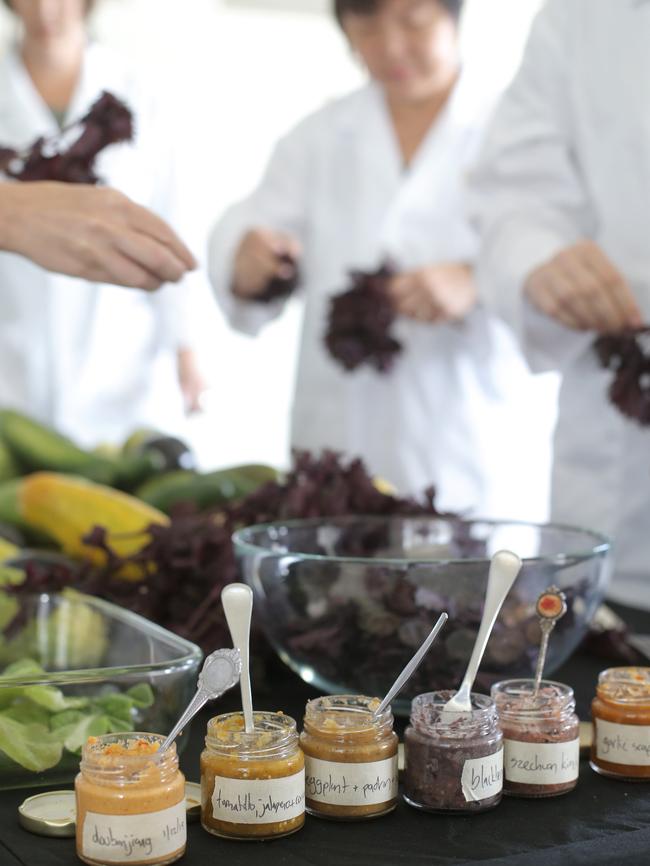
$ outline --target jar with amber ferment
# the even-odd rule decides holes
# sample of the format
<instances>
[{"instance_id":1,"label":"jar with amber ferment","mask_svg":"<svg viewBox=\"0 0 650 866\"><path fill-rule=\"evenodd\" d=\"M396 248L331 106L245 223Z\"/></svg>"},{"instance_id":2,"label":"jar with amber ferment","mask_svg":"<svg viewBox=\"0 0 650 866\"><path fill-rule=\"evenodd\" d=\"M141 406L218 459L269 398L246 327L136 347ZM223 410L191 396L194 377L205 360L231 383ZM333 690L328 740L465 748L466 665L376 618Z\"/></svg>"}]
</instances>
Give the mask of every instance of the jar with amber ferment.
<instances>
[{"instance_id":1,"label":"jar with amber ferment","mask_svg":"<svg viewBox=\"0 0 650 866\"><path fill-rule=\"evenodd\" d=\"M575 712L575 700L573 690L566 685L543 680L538 691L534 680L508 680L492 686L492 696L496 705L504 738L504 794L532 798L552 797L567 793L575 788L579 775L580 758L579 719Z\"/></svg>"},{"instance_id":2,"label":"jar with amber ferment","mask_svg":"<svg viewBox=\"0 0 650 866\"><path fill-rule=\"evenodd\" d=\"M602 775L633 781L650 780L650 667L625 667L606 670L600 674L596 696L592 703L592 715L594 731L591 759L591 767Z\"/></svg>"},{"instance_id":3,"label":"jar with amber ferment","mask_svg":"<svg viewBox=\"0 0 650 866\"><path fill-rule=\"evenodd\" d=\"M171 746L159 759L155 756L165 737L150 734L126 733L90 738L83 748L80 770L75 782L77 815L76 828L77 854L81 860L94 866L124 866L163 866L174 862L184 855L186 843L185 779L179 769L175 746Z\"/></svg>"},{"instance_id":4,"label":"jar with amber ferment","mask_svg":"<svg viewBox=\"0 0 650 866\"><path fill-rule=\"evenodd\" d=\"M393 810L397 804L398 792L398 738L393 729L393 717L389 709L377 717L373 714L379 706L379 700L362 696L335 696L319 698L307 703L301 745L305 755L306 777L306 811L315 816L338 820L361 820L379 817Z\"/></svg>"},{"instance_id":5,"label":"jar with amber ferment","mask_svg":"<svg viewBox=\"0 0 650 866\"><path fill-rule=\"evenodd\" d=\"M234 713L215 717L208 724L205 748L201 756L202 826L213 835L240 840L264 840L278 838L294 833L303 826L305 814L305 782L304 757L299 745L296 724L293 719L280 713L254 712L254 733L246 733L242 713Z\"/></svg>"},{"instance_id":6,"label":"jar with amber ferment","mask_svg":"<svg viewBox=\"0 0 650 866\"><path fill-rule=\"evenodd\" d=\"M426 811L467 813L484 811L498 805L502 798L503 780L503 754L502 735L494 702L487 695L471 694L471 712L445 712L444 707L455 693L450 690L419 695L412 703L410 724L405 733L404 799L410 805Z\"/></svg>"}]
</instances>

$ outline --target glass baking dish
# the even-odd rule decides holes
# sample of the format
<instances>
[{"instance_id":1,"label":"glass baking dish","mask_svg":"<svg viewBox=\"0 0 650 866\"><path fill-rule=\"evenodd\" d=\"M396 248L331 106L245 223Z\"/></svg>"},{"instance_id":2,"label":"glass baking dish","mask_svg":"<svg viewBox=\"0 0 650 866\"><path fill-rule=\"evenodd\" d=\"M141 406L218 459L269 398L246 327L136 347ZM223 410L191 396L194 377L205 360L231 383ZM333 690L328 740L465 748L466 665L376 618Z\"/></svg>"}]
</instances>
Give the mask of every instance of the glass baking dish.
<instances>
[{"instance_id":1,"label":"glass baking dish","mask_svg":"<svg viewBox=\"0 0 650 866\"><path fill-rule=\"evenodd\" d=\"M167 734L194 693L202 652L196 645L117 605L67 590L61 594L26 595L18 599L0 593L0 680L0 788L32 787L71 782L78 770L80 745L88 736L130 730ZM179 750L187 740L188 730L178 740Z\"/></svg>"}]
</instances>

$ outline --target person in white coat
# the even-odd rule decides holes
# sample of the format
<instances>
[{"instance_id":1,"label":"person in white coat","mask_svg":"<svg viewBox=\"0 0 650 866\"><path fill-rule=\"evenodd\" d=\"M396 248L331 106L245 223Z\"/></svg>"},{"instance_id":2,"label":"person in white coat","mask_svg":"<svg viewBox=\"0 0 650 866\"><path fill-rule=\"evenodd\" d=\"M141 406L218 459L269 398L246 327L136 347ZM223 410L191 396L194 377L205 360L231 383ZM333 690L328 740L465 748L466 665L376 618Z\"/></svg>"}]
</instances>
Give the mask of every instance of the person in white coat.
<instances>
[{"instance_id":1,"label":"person in white coat","mask_svg":"<svg viewBox=\"0 0 650 866\"><path fill-rule=\"evenodd\" d=\"M228 212L213 231L210 253L211 279L221 304L235 328L253 334L282 311L282 302L263 305L255 301L271 277L292 275L287 255L298 261L305 307L292 422L292 446L317 452L326 447L364 458L372 472L394 484L403 493L421 492L429 483L437 487L439 508L493 517L542 518L546 512L546 476L549 469L553 395L546 386L539 396L544 411L533 405L531 379L509 330L477 304L472 268L478 240L464 213L464 180L476 154L489 103L461 72L458 23L462 0L338 0L335 11L351 47L367 67L371 82L360 90L329 105L304 120L277 145L263 180L251 197ZM399 268L389 290L399 315L395 334L406 348L388 375L365 368L347 374L329 355L323 341L331 297L347 288L350 269L375 270L388 259Z\"/></svg>"},{"instance_id":2,"label":"person in white coat","mask_svg":"<svg viewBox=\"0 0 650 866\"><path fill-rule=\"evenodd\" d=\"M21 256L2 252L0 262L0 406L21 410L89 445L120 440L137 427L152 427L175 434L183 433L184 403L195 405L201 385L192 350L191 304L200 288L188 277L178 287L166 286L154 294L134 292L91 281L84 282L47 271ZM173 224L179 216L169 131L160 121L155 95L114 56L87 38L86 16L91 4L83 0L11 0L7 4L22 22L22 40L0 60L0 144L21 149L40 137L56 136L60 128L82 117L104 89L111 92L132 108L136 132L134 142L110 147L97 158L97 172L104 181ZM155 288L156 278L131 273L132 279L145 288ZM139 249L146 247L153 256L158 252L144 234L135 239ZM131 261L142 255L133 249Z\"/></svg>"},{"instance_id":3,"label":"person in white coat","mask_svg":"<svg viewBox=\"0 0 650 866\"><path fill-rule=\"evenodd\" d=\"M535 23L521 69L494 118L474 180L473 207L484 241L479 274L485 296L518 332L531 363L536 370L558 369L563 375L553 470L552 515L555 520L602 531L615 539L617 575L610 590L613 600L650 608L650 429L625 418L607 397L611 374L602 369L593 346L597 336L636 328L650 321L650 56L650 3L640 0L548 0Z\"/></svg>"}]
</instances>

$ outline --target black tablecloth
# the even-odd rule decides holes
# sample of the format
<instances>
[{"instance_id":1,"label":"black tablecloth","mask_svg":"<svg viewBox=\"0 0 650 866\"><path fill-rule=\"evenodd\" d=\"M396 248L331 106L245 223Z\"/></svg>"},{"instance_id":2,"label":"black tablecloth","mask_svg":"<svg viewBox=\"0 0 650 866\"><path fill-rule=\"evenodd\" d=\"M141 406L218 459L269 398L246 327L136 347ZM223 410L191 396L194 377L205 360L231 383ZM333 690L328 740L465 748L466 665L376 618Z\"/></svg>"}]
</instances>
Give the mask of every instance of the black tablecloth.
<instances>
[{"instance_id":1,"label":"black tablecloth","mask_svg":"<svg viewBox=\"0 0 650 866\"><path fill-rule=\"evenodd\" d=\"M485 866L593 866L619 863L623 866L650 866L650 784L616 782L599 777L583 762L579 786L573 793L556 799L532 801L506 798L498 808L482 815L445 817L420 813L401 803L393 815L365 823L340 824L308 818L305 828L293 836L270 843L227 842L206 834L197 823L189 826L188 849L181 866L253 866L407 866L481 863ZM17 807L31 791L0 792L0 866L73 866L77 861L74 851L74 841L42 838L26 833L17 822ZM306 699L316 694L293 675L279 666L271 672L273 701L267 701L266 709L282 709L300 720ZM578 654L555 677L575 687L581 716L586 719L598 672L608 662ZM198 781L198 761L208 714L196 720L181 763L188 779ZM650 633L650 615L637 617L637 625ZM232 696L218 710L230 710L236 697Z\"/></svg>"}]
</instances>

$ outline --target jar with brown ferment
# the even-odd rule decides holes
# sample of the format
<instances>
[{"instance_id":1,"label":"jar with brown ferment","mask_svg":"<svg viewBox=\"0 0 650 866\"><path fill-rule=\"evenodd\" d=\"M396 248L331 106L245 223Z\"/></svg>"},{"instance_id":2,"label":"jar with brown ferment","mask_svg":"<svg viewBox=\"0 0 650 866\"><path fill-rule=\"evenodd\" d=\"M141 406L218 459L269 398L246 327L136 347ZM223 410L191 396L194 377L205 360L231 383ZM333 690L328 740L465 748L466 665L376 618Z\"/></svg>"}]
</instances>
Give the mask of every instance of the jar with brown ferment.
<instances>
[{"instance_id":1,"label":"jar with brown ferment","mask_svg":"<svg viewBox=\"0 0 650 866\"><path fill-rule=\"evenodd\" d=\"M650 781L650 667L623 667L608 669L600 674L596 696L592 703L592 715L594 731L590 765L595 771L605 776L632 781Z\"/></svg>"},{"instance_id":2,"label":"jar with brown ferment","mask_svg":"<svg viewBox=\"0 0 650 866\"><path fill-rule=\"evenodd\" d=\"M542 681L537 691L534 680L510 680L493 685L492 692L504 737L504 794L530 798L541 798L562 795L574 789L578 781L580 760L579 719L575 712L575 697L572 689L565 685L549 681Z\"/></svg>"},{"instance_id":3,"label":"jar with brown ferment","mask_svg":"<svg viewBox=\"0 0 650 866\"><path fill-rule=\"evenodd\" d=\"M205 748L201 756L202 826L213 835L240 840L265 840L279 838L295 832L303 826L305 815L305 784L304 757L299 745L296 724L293 719L280 713L254 712L254 732L246 733L242 713L234 713L215 717L208 724Z\"/></svg>"},{"instance_id":4,"label":"jar with brown ferment","mask_svg":"<svg viewBox=\"0 0 650 866\"><path fill-rule=\"evenodd\" d=\"M393 717L389 709L376 717L375 711L379 706L379 700L362 696L332 696L312 700L306 706L304 728L300 742L305 755L306 775L306 806L309 813L315 816L337 820L361 820L380 817L395 809L398 796L398 738L393 729Z\"/></svg>"}]
</instances>

